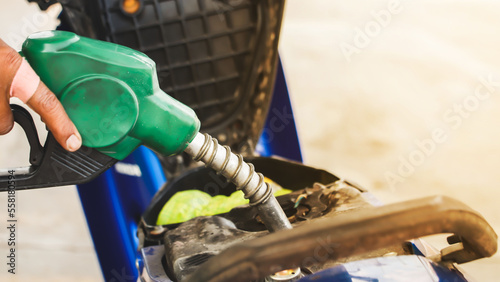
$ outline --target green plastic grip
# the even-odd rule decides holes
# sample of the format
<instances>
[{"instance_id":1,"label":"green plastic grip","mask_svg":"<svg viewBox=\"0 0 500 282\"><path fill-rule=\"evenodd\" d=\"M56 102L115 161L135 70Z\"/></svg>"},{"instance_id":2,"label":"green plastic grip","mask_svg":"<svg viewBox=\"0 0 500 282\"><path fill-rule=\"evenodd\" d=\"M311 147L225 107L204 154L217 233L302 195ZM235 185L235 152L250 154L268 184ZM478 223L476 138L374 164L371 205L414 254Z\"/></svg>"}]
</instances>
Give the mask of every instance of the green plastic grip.
<instances>
[{"instance_id":1,"label":"green plastic grip","mask_svg":"<svg viewBox=\"0 0 500 282\"><path fill-rule=\"evenodd\" d=\"M200 127L200 122L193 110L163 92L159 86L154 61L141 52L119 45L78 36L73 33L61 31L45 31L30 35L23 44L22 52L32 67L49 89L55 93L82 136L83 145L94 148L105 154L117 159L122 160L139 146L144 145L164 155L173 155L183 151L196 135Z\"/></svg>"}]
</instances>

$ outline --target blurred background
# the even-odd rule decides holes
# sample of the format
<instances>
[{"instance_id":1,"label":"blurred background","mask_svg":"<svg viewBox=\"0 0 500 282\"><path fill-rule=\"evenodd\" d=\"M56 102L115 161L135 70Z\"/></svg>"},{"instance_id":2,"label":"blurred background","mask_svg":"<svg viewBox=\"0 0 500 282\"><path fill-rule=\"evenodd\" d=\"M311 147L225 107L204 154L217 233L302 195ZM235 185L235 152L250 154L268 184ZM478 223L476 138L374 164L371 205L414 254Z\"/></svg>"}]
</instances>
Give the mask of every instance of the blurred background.
<instances>
[{"instance_id":1,"label":"blurred background","mask_svg":"<svg viewBox=\"0 0 500 282\"><path fill-rule=\"evenodd\" d=\"M500 2L487 0L439 1L380 1L288 0L281 34L280 49L289 87L304 158L306 164L325 169L362 185L386 203L438 194L448 195L462 201L482 214L498 232L500 228L499 198L500 194L500 126L496 126L500 119L500 22ZM18 275L12 276L0 271L0 281L102 281L97 260L76 191L73 187L59 187L18 193L18 251ZM0 0L5 4L0 19L0 37L18 49L25 37L36 30L53 29L57 23L55 18L61 8L55 6L43 14L35 4L28 5L24 0ZM27 165L28 145L21 129L15 128L11 134L1 137L0 168ZM500 255L466 264L461 267L478 281L497 281L500 276ZM2 227L0 234L0 242L5 242L7 234ZM6 204L6 194L0 194L0 208ZM1 243L0 254L7 254L7 245ZM0 212L0 221L5 222L6 212Z\"/></svg>"}]
</instances>

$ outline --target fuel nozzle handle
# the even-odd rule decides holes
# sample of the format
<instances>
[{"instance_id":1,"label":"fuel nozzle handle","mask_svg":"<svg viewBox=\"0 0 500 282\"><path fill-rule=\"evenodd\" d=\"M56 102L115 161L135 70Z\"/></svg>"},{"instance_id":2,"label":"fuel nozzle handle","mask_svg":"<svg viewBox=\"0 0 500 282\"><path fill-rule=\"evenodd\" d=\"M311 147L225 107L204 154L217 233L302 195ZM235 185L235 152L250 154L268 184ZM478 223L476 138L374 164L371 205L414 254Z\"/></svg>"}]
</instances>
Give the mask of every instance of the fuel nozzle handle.
<instances>
[{"instance_id":1,"label":"fuel nozzle handle","mask_svg":"<svg viewBox=\"0 0 500 282\"><path fill-rule=\"evenodd\" d=\"M173 155L183 151L199 130L200 122L193 110L163 92L158 85L155 62L142 53L120 45L81 37L73 33L60 31L45 31L30 35L22 45L22 53L42 80L61 102L67 113L80 132L84 146L93 148L120 161L141 145L145 145L164 155Z\"/></svg>"},{"instance_id":2,"label":"fuel nozzle handle","mask_svg":"<svg viewBox=\"0 0 500 282\"><path fill-rule=\"evenodd\" d=\"M262 220L270 231L292 228L290 224L267 184L263 180L263 176L255 172L252 166L244 162L242 158L230 152L229 148L218 145L216 140L206 135L199 134L200 122L193 110L166 94L160 89L156 73L155 62L141 52L116 44L85 38L69 32L57 31L46 31L30 35L23 45L22 53L41 79L58 98L81 134L83 145L95 149L108 156L120 160L124 159L140 145L144 145L165 156L177 154L185 150L197 160L204 162L225 176L244 192L251 204L256 205Z\"/></svg>"}]
</instances>

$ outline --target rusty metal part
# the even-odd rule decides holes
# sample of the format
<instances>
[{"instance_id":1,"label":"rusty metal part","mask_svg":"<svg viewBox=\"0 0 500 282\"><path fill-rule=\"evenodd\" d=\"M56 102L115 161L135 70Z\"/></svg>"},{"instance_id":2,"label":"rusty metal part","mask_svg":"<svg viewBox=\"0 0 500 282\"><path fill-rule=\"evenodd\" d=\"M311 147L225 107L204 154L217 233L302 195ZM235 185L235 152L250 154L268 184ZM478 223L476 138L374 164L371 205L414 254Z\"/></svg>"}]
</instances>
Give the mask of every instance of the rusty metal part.
<instances>
[{"instance_id":1,"label":"rusty metal part","mask_svg":"<svg viewBox=\"0 0 500 282\"><path fill-rule=\"evenodd\" d=\"M259 217L255 208L248 205L244 205L234 209L227 214L207 217L198 217L180 224L177 228L164 232L165 255L170 274L178 280L182 280L197 269L204 262L235 244L268 235L270 233L262 228L254 228L263 224L258 223ZM352 208L362 208L368 205L364 202L355 202L360 194L346 193L348 189L358 190L348 187L340 192L329 188L338 186L334 184L325 186L314 183L313 188L307 188L279 197L280 203L290 215L296 210L292 217L294 226L299 226L306 221L315 220L328 212L334 211L335 202L330 201L330 195L336 195L342 198L346 198L346 205ZM293 209L293 203L302 195L309 195L301 203L297 209ZM324 264L317 264L314 269L320 269ZM295 271L295 275L299 276L299 272ZM277 275L282 278L286 276Z\"/></svg>"},{"instance_id":2,"label":"rusty metal part","mask_svg":"<svg viewBox=\"0 0 500 282\"><path fill-rule=\"evenodd\" d=\"M386 247L395 243L433 234L446 233L453 233L461 238L462 242L441 250L442 258L453 262L462 263L493 255L497 249L497 235L483 217L459 201L443 196L435 196L384 206L352 211L335 216L318 219L312 224L304 224L291 230L285 230L232 246L204 263L191 275L185 281L233 281L237 278L245 277L249 281L265 277L283 269L305 266L323 260L338 259Z\"/></svg>"}]
</instances>

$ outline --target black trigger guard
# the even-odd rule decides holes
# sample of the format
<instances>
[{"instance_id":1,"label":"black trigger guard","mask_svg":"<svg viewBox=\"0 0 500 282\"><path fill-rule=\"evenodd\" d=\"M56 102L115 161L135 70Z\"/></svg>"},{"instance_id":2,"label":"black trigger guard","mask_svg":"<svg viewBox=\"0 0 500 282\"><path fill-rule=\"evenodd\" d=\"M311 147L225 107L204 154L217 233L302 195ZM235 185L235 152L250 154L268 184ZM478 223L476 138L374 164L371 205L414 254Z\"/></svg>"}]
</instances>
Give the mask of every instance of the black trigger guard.
<instances>
[{"instance_id":1,"label":"black trigger guard","mask_svg":"<svg viewBox=\"0 0 500 282\"><path fill-rule=\"evenodd\" d=\"M11 104L10 106L14 117L14 121L20 125L23 129L29 142L30 148L29 162L33 165L37 166L41 164L43 153L43 148L39 141L37 131L33 120L30 114L27 110L22 107L18 105Z\"/></svg>"},{"instance_id":2,"label":"black trigger guard","mask_svg":"<svg viewBox=\"0 0 500 282\"><path fill-rule=\"evenodd\" d=\"M27 136L30 147L30 160L31 166L22 168L0 169L0 193L13 188L19 190L69 185L86 183L101 174L117 162L117 160L113 158L101 153L95 149L83 146L75 152L70 152L61 147L55 139L49 130L46 141L43 147L40 144L35 126L32 118L28 111L22 107L17 105L10 105L14 115L15 122L21 125Z\"/></svg>"}]
</instances>

